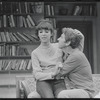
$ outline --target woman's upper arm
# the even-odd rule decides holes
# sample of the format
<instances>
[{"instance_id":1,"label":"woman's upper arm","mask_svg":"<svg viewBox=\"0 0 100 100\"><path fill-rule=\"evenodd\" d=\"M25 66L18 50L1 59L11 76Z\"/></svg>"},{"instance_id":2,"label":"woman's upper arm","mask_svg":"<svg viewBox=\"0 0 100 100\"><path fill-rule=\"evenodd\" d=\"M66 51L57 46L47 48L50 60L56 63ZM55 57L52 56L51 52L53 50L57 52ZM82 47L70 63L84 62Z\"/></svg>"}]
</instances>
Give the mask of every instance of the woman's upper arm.
<instances>
[{"instance_id":1,"label":"woman's upper arm","mask_svg":"<svg viewBox=\"0 0 100 100\"><path fill-rule=\"evenodd\" d=\"M32 66L34 75L37 80L43 80L52 79L52 73L45 73L43 72L41 67L40 66L39 60L37 56L35 55L37 54L32 53L31 56L32 62Z\"/></svg>"}]
</instances>

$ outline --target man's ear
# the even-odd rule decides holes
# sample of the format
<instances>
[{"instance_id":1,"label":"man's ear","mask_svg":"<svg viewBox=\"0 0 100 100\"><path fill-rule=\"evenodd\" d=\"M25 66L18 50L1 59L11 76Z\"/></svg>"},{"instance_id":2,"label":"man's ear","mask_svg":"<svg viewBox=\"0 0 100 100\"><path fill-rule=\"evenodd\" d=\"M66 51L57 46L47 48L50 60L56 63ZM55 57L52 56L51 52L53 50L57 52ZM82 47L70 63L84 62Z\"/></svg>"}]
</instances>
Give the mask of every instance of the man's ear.
<instances>
[{"instance_id":1,"label":"man's ear","mask_svg":"<svg viewBox=\"0 0 100 100\"><path fill-rule=\"evenodd\" d=\"M71 42L72 41L68 41L66 44L66 46L69 46Z\"/></svg>"}]
</instances>

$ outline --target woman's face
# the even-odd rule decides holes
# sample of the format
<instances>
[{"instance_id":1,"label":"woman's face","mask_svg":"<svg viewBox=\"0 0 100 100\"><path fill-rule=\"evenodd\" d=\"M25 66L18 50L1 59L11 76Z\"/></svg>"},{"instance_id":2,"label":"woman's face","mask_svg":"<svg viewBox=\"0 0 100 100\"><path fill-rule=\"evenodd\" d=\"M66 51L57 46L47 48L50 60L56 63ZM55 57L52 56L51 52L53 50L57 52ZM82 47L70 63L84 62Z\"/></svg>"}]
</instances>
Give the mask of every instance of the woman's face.
<instances>
[{"instance_id":1,"label":"woman's face","mask_svg":"<svg viewBox=\"0 0 100 100\"><path fill-rule=\"evenodd\" d=\"M59 45L60 50L61 49L65 47L66 47L65 38L65 34L64 33L62 34L61 35L58 39L59 43L58 41Z\"/></svg>"},{"instance_id":2,"label":"woman's face","mask_svg":"<svg viewBox=\"0 0 100 100\"><path fill-rule=\"evenodd\" d=\"M45 29L41 29L39 30L38 31L38 35L40 39L41 42L50 42L51 34L51 30Z\"/></svg>"}]
</instances>

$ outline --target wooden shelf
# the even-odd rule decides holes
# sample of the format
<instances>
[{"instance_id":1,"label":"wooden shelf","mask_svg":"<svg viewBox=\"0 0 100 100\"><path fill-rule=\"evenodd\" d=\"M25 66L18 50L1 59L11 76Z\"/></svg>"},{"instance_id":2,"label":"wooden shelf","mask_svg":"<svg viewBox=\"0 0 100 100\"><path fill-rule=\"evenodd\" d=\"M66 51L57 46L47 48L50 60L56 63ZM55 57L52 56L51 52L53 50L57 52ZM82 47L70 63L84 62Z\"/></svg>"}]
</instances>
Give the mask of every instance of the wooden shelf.
<instances>
[{"instance_id":1,"label":"wooden shelf","mask_svg":"<svg viewBox=\"0 0 100 100\"><path fill-rule=\"evenodd\" d=\"M45 18L85 18L83 17L88 18L95 18L97 16L76 16L72 15L74 16L62 15L57 15L53 16L45 16Z\"/></svg>"},{"instance_id":2,"label":"wooden shelf","mask_svg":"<svg viewBox=\"0 0 100 100\"><path fill-rule=\"evenodd\" d=\"M31 56L30 55L26 55L24 56L0 56L0 59L9 59L7 60L12 59L12 60L19 59L31 59Z\"/></svg>"},{"instance_id":3,"label":"wooden shelf","mask_svg":"<svg viewBox=\"0 0 100 100\"><path fill-rule=\"evenodd\" d=\"M0 45L9 44L13 45L11 44L13 44L26 45L39 45L40 43L40 41L35 42L33 41L29 41L21 42L17 41L19 42L0 42Z\"/></svg>"},{"instance_id":4,"label":"wooden shelf","mask_svg":"<svg viewBox=\"0 0 100 100\"><path fill-rule=\"evenodd\" d=\"M21 30L27 30L27 29L31 30L35 30L35 26L31 28L29 27L24 28L26 27L2 27L1 26L0 31L7 30L18 30L16 31Z\"/></svg>"},{"instance_id":5,"label":"wooden shelf","mask_svg":"<svg viewBox=\"0 0 100 100\"><path fill-rule=\"evenodd\" d=\"M11 13L2 13L4 14L0 13L0 16L5 15L9 15L20 16L24 16L28 15L35 16L43 16L45 14L41 13L35 13L37 14L31 13L20 13L22 14L18 13L19 14Z\"/></svg>"},{"instance_id":6,"label":"wooden shelf","mask_svg":"<svg viewBox=\"0 0 100 100\"><path fill-rule=\"evenodd\" d=\"M4 73L9 74L13 73L11 74L15 73L13 74L18 73L27 73L25 74L29 73L33 73L32 72L31 68L30 70L0 70L0 74L6 74Z\"/></svg>"}]
</instances>

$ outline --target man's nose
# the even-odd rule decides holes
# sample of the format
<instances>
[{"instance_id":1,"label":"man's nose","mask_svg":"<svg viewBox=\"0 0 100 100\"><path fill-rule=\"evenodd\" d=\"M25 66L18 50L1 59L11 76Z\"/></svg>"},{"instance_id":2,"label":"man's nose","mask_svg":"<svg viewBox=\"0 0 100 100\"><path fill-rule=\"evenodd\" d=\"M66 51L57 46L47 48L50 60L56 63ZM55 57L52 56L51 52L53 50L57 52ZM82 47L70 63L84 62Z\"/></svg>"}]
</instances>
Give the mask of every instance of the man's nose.
<instances>
[{"instance_id":1,"label":"man's nose","mask_svg":"<svg viewBox=\"0 0 100 100\"><path fill-rule=\"evenodd\" d=\"M59 43L60 38L58 38L57 40Z\"/></svg>"}]
</instances>

